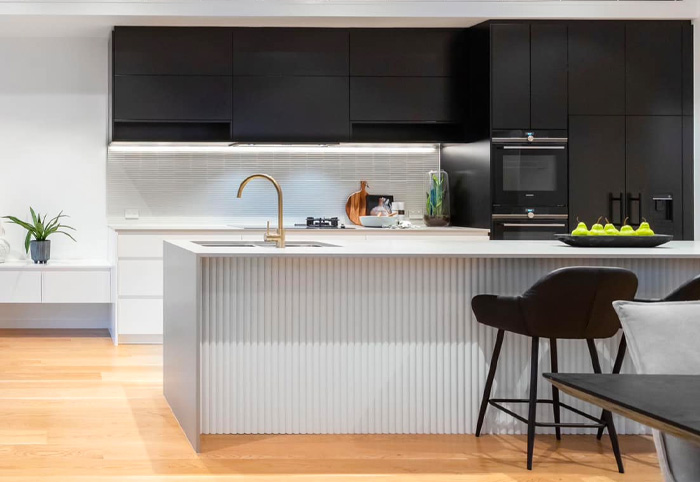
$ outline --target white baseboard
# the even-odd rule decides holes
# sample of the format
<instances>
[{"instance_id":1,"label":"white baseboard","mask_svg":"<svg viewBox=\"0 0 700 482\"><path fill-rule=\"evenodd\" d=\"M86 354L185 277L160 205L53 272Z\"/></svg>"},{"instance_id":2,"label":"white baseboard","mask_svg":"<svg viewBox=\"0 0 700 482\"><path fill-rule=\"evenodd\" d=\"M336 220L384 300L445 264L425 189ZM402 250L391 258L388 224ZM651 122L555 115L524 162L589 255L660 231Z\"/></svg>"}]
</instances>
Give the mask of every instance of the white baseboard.
<instances>
[{"instance_id":1,"label":"white baseboard","mask_svg":"<svg viewBox=\"0 0 700 482\"><path fill-rule=\"evenodd\" d=\"M119 334L118 337L118 344L163 344L163 335L149 334Z\"/></svg>"},{"instance_id":2,"label":"white baseboard","mask_svg":"<svg viewBox=\"0 0 700 482\"><path fill-rule=\"evenodd\" d=\"M110 327L111 313L111 304L36 304L2 303L0 307L0 329L20 329L24 328L31 329L104 329Z\"/></svg>"}]
</instances>

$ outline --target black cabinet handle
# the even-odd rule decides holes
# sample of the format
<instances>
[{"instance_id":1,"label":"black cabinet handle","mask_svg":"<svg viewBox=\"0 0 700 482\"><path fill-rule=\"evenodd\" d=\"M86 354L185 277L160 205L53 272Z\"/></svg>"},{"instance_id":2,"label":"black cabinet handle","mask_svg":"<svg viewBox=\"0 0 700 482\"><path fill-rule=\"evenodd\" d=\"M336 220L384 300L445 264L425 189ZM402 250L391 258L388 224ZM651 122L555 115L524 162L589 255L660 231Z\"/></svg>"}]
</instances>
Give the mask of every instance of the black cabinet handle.
<instances>
[{"instance_id":1,"label":"black cabinet handle","mask_svg":"<svg viewBox=\"0 0 700 482\"><path fill-rule=\"evenodd\" d=\"M614 196L612 192L609 195L609 219L612 224L622 224L624 215L623 210L623 194L624 193L620 192L618 197ZM619 216L617 222L614 218L614 212L613 205L614 201L619 203L618 216Z\"/></svg>"},{"instance_id":2,"label":"black cabinet handle","mask_svg":"<svg viewBox=\"0 0 700 482\"><path fill-rule=\"evenodd\" d=\"M627 193L627 212L629 216L629 224L633 226L638 226L642 221L642 210L641 193L637 193L636 197L631 194L633 193ZM637 221L635 222L632 217L632 202L636 202L638 206L637 215Z\"/></svg>"}]
</instances>

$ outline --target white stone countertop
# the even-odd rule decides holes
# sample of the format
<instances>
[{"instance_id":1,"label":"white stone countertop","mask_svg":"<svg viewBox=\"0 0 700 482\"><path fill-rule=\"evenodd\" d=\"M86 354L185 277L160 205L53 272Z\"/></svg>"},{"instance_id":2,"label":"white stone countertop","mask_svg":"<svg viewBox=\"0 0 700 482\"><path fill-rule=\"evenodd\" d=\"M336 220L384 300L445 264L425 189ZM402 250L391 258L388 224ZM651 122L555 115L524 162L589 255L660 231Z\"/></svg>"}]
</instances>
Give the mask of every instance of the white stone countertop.
<instances>
[{"instance_id":1,"label":"white stone countertop","mask_svg":"<svg viewBox=\"0 0 700 482\"><path fill-rule=\"evenodd\" d=\"M489 229L450 226L446 227L437 227L415 226L407 229L389 228L369 228L361 226L350 225L345 229L308 229L304 227L285 226L286 231L296 233L303 232L314 233L320 233L324 236L330 235L377 234L436 234L440 233L466 235L473 235L488 236ZM135 223L115 223L109 224L109 228L117 232L132 232L147 231L151 232L166 231L216 231L236 233L253 233L265 231L265 225L244 226L223 224L161 223ZM271 229L276 229L273 222Z\"/></svg>"},{"instance_id":2,"label":"white stone countertop","mask_svg":"<svg viewBox=\"0 0 700 482\"><path fill-rule=\"evenodd\" d=\"M479 258L700 258L700 242L690 241L676 241L654 248L578 248L569 246L557 241L468 241L452 239L442 236L436 236L432 239L421 238L389 239L376 238L372 240L349 240L345 238L335 240L330 236L324 236L322 240L316 239L314 231L310 231L304 241L317 241L337 245L333 247L288 247L281 249L272 246L236 247L216 246L202 246L192 241L165 241L203 257L274 257L278 256L301 257L452 257Z\"/></svg>"},{"instance_id":3,"label":"white stone countertop","mask_svg":"<svg viewBox=\"0 0 700 482\"><path fill-rule=\"evenodd\" d=\"M7 259L4 263L0 263L0 271L34 270L43 271L58 271L65 270L70 271L74 270L89 271L98 270L102 271L112 268L114 265L107 260L95 259L51 259L45 264L36 264L30 259Z\"/></svg>"}]
</instances>

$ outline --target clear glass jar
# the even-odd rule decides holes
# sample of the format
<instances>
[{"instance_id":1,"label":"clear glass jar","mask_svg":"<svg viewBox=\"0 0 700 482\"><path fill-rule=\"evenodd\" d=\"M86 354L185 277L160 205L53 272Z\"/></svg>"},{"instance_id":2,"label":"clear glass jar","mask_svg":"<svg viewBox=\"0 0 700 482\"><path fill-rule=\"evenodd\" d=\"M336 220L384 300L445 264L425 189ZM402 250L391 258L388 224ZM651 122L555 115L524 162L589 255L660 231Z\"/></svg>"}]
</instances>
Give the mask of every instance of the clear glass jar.
<instances>
[{"instance_id":1,"label":"clear glass jar","mask_svg":"<svg viewBox=\"0 0 700 482\"><path fill-rule=\"evenodd\" d=\"M434 227L447 226L450 224L450 208L449 185L448 174L443 170L438 171L429 171L426 186L426 200L424 214L424 221L425 225Z\"/></svg>"}]
</instances>

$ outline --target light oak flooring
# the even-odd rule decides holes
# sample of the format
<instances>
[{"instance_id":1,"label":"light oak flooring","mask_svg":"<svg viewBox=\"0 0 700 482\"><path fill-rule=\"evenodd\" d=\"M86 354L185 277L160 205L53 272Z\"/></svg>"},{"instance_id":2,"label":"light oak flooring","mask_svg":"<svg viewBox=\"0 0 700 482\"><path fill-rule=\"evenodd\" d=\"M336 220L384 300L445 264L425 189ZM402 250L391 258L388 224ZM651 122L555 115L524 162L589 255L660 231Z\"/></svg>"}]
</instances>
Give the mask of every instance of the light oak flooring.
<instances>
[{"instance_id":1,"label":"light oak flooring","mask_svg":"<svg viewBox=\"0 0 700 482\"><path fill-rule=\"evenodd\" d=\"M63 332L0 330L0 481L92 482L219 481L363 482L367 481L408 482L617 481L644 482L661 480L653 445L648 437L621 437L627 474L618 475L607 437L601 444L591 436L569 436L557 444L553 437L543 436L537 438L534 471L525 470L525 439L521 436L445 436L435 435L389 436L385 435L307 436L208 436L203 438L203 454L193 453L162 395L161 346L113 346L106 333L99 331L79 331Z\"/></svg>"}]
</instances>

